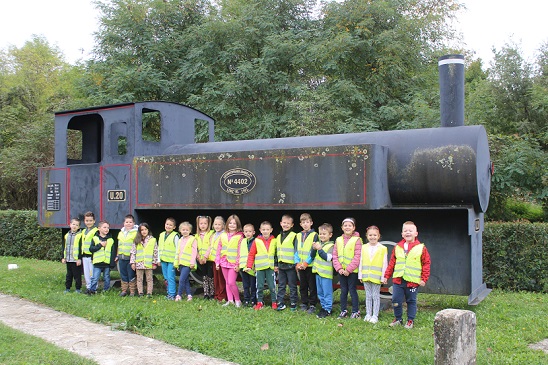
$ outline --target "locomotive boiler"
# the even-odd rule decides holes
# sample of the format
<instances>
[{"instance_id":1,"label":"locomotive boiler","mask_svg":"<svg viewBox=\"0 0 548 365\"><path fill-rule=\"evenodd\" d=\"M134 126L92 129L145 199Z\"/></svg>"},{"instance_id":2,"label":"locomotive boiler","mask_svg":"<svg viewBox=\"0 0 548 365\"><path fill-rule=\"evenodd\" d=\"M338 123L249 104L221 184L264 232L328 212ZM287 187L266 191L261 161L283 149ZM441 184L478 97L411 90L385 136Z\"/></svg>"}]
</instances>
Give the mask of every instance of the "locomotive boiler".
<instances>
[{"instance_id":1,"label":"locomotive boiler","mask_svg":"<svg viewBox=\"0 0 548 365\"><path fill-rule=\"evenodd\" d=\"M482 278L482 248L483 216L489 201L491 166L486 132L483 126L464 126L464 58L458 54L440 58L441 127L436 128L239 141L214 142L214 119L186 105L157 101L137 102L59 112L55 113L55 166L39 169L38 206L39 224L46 227L67 227L71 218L93 210L99 219L109 221L112 228L121 228L125 214L134 214L138 222L148 222L156 235L162 230L165 218L172 216L179 222L185 220L193 222L198 215L239 215L243 223L252 223L257 227L264 220L270 220L275 228L283 213L295 217L297 230L299 214L310 212L316 226L328 221L335 227L334 236L341 233L337 228L345 217L355 217L362 237L367 226L378 225L384 242L400 241L402 223L410 219L417 224L420 240L426 244L432 258L431 277L423 292L444 294L466 295L470 304L478 304L489 292ZM195 143L196 126L206 124L210 142ZM157 137L151 140L144 131L157 122Z\"/></svg>"}]
</instances>

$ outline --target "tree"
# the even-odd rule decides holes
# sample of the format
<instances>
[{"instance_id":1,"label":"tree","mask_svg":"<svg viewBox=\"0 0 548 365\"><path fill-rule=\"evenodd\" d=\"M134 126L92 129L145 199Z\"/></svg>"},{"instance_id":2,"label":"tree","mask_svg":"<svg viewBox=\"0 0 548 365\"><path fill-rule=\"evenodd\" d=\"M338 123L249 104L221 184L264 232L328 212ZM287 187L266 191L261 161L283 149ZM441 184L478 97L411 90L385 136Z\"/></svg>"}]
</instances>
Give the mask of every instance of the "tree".
<instances>
[{"instance_id":1,"label":"tree","mask_svg":"<svg viewBox=\"0 0 548 365\"><path fill-rule=\"evenodd\" d=\"M25 209L35 209L37 200L37 185L36 168L42 166L49 166L53 164L53 111L70 108L76 105L75 78L78 74L73 67L64 62L61 52L41 37L35 36L21 48L12 47L2 54L0 85L0 208Z\"/></svg>"}]
</instances>

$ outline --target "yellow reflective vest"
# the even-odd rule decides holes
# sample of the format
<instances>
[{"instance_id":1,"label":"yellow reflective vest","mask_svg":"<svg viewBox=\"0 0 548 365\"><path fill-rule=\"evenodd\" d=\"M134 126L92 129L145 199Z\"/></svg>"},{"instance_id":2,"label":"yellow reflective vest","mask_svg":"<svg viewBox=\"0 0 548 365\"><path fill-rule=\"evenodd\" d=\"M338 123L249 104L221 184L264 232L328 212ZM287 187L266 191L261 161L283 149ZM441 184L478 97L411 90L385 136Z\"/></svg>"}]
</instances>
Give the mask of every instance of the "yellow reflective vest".
<instances>
[{"instance_id":1,"label":"yellow reflective vest","mask_svg":"<svg viewBox=\"0 0 548 365\"><path fill-rule=\"evenodd\" d=\"M240 241L244 238L243 233L239 232L235 234L228 240L228 233L224 231L221 235L221 241L222 243L220 256L226 256L227 261L232 264L236 264L237 262L240 244Z\"/></svg>"},{"instance_id":2,"label":"yellow reflective vest","mask_svg":"<svg viewBox=\"0 0 548 365\"><path fill-rule=\"evenodd\" d=\"M164 262L171 263L175 263L176 257L176 252L175 239L177 236L177 232L173 231L168 234L164 231L159 235L158 252L159 260Z\"/></svg>"},{"instance_id":3,"label":"yellow reflective vest","mask_svg":"<svg viewBox=\"0 0 548 365\"><path fill-rule=\"evenodd\" d=\"M96 227L92 227L86 234L86 229L82 230L83 240L82 248L82 252L84 255L91 256L92 254L89 249L93 240L93 238L96 234L98 230L98 228Z\"/></svg>"},{"instance_id":4,"label":"yellow reflective vest","mask_svg":"<svg viewBox=\"0 0 548 365\"><path fill-rule=\"evenodd\" d=\"M355 236L350 237L345 247L344 239L342 235L336 239L337 251L339 261L344 269L349 265L354 257L355 246L358 241L361 237ZM354 273L358 273L359 266L352 272Z\"/></svg>"},{"instance_id":5,"label":"yellow reflective vest","mask_svg":"<svg viewBox=\"0 0 548 365\"><path fill-rule=\"evenodd\" d=\"M269 269L274 269L274 257L276 244L276 240L277 239L273 238L267 251L266 245L262 237L256 237L255 242L257 252L254 263L255 265L255 270L258 271Z\"/></svg>"},{"instance_id":6,"label":"yellow reflective vest","mask_svg":"<svg viewBox=\"0 0 548 365\"><path fill-rule=\"evenodd\" d=\"M107 242L105 246L100 248L99 250L93 253L93 257L92 261L94 265L104 263L111 265L112 249L115 241L111 238L109 238L105 241ZM98 236L94 236L93 239L95 245L100 244L102 239Z\"/></svg>"},{"instance_id":7,"label":"yellow reflective vest","mask_svg":"<svg viewBox=\"0 0 548 365\"><path fill-rule=\"evenodd\" d=\"M197 243L198 253L199 257L204 257L208 250L210 249L211 245L211 237L214 233L215 231L213 230L209 230L211 231L205 233L203 237L198 233L195 234L195 239L196 237ZM208 259L208 257L205 258Z\"/></svg>"},{"instance_id":8,"label":"yellow reflective vest","mask_svg":"<svg viewBox=\"0 0 548 365\"><path fill-rule=\"evenodd\" d=\"M248 240L248 239L244 237L240 245L240 258L239 265L240 269L245 269L247 266L247 261L249 253ZM255 272L252 267L251 270L247 272L250 275L255 276Z\"/></svg>"},{"instance_id":9,"label":"yellow reflective vest","mask_svg":"<svg viewBox=\"0 0 548 365\"><path fill-rule=\"evenodd\" d=\"M142 242L136 243L136 249L135 262L143 262L144 266L148 269L152 269L154 262L154 250L157 243L155 238L151 237L147 242L146 246L143 246Z\"/></svg>"},{"instance_id":10,"label":"yellow reflective vest","mask_svg":"<svg viewBox=\"0 0 548 365\"><path fill-rule=\"evenodd\" d=\"M395 252L396 262L394 269L393 277L401 277L408 282L417 283L417 284L421 282L422 266L421 258L424 246L422 243L413 247L406 256L403 248L399 246L394 247Z\"/></svg>"},{"instance_id":11,"label":"yellow reflective vest","mask_svg":"<svg viewBox=\"0 0 548 365\"><path fill-rule=\"evenodd\" d=\"M384 260L387 254L387 247L379 243L378 242L378 247L373 257L370 257L370 244L368 243L362 246L360 265L361 273L362 274L361 279L363 282L368 281L377 284L381 284L382 274L382 268Z\"/></svg>"},{"instance_id":12,"label":"yellow reflective vest","mask_svg":"<svg viewBox=\"0 0 548 365\"><path fill-rule=\"evenodd\" d=\"M289 264L295 264L295 250L294 241L296 236L296 232L289 232L283 242L281 242L281 234L277 236L276 242L276 246L278 258L278 261Z\"/></svg>"},{"instance_id":13,"label":"yellow reflective vest","mask_svg":"<svg viewBox=\"0 0 548 365\"><path fill-rule=\"evenodd\" d=\"M189 267L192 265L194 266L194 271L196 268L196 262L191 262L193 251L193 246L195 242L197 244L195 236L189 236L186 242L183 247L183 237L180 237L178 243L176 259L174 264L177 268L180 264L181 265Z\"/></svg>"},{"instance_id":14,"label":"yellow reflective vest","mask_svg":"<svg viewBox=\"0 0 548 365\"><path fill-rule=\"evenodd\" d=\"M123 229L119 231L117 238L118 242L118 254L128 256L130 256L131 249L135 238L137 234L137 226L128 232Z\"/></svg>"},{"instance_id":15,"label":"yellow reflective vest","mask_svg":"<svg viewBox=\"0 0 548 365\"><path fill-rule=\"evenodd\" d=\"M331 261L327 261L320 257L318 253L317 253L315 258L313 262L312 272L315 273L324 278L333 279L333 266ZM322 248L327 254L332 254L334 243L330 241L323 244Z\"/></svg>"},{"instance_id":16,"label":"yellow reflective vest","mask_svg":"<svg viewBox=\"0 0 548 365\"><path fill-rule=\"evenodd\" d=\"M303 234L301 232L297 234L298 246L298 253L300 262L305 262L307 259L311 251L313 243L318 240L315 238L319 235L314 231L310 231L303 243L302 238Z\"/></svg>"},{"instance_id":17,"label":"yellow reflective vest","mask_svg":"<svg viewBox=\"0 0 548 365\"><path fill-rule=\"evenodd\" d=\"M221 237L224 232L224 231L215 236L216 232L213 233L210 238L211 244L211 249L209 257L207 258L209 262L210 261L214 262L216 257L218 246L221 240Z\"/></svg>"},{"instance_id":18,"label":"yellow reflective vest","mask_svg":"<svg viewBox=\"0 0 548 365\"><path fill-rule=\"evenodd\" d=\"M71 256L73 257L67 257L66 246L67 240L70 233L69 231L64 237L63 256L64 259L68 261L68 260L75 261L79 260L81 250L82 242L82 232L77 232L74 236L73 244L72 249Z\"/></svg>"}]
</instances>

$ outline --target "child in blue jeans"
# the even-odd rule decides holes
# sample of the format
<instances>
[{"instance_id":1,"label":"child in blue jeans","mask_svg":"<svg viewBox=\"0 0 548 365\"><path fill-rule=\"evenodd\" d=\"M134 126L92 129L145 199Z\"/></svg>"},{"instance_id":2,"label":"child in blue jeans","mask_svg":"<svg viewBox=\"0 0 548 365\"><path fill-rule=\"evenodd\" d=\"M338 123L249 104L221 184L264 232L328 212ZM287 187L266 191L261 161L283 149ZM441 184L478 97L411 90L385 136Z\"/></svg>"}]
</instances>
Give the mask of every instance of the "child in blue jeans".
<instances>
[{"instance_id":1,"label":"child in blue jeans","mask_svg":"<svg viewBox=\"0 0 548 365\"><path fill-rule=\"evenodd\" d=\"M192 301L192 295L189 277L191 271L196 269L196 260L198 252L196 236L191 235L192 225L188 222L182 222L179 226L179 230L181 237L176 241L177 251L174 265L180 272L180 276L177 294L174 301L181 301L183 292L185 292L187 296L187 301Z\"/></svg>"}]
</instances>

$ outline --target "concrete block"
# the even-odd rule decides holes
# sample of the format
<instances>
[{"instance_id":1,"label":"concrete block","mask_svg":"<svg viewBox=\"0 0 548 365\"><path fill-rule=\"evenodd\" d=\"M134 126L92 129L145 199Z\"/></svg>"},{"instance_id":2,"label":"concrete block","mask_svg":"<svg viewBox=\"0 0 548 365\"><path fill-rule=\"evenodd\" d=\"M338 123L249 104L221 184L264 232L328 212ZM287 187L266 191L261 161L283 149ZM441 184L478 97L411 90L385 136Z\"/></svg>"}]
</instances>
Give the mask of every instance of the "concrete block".
<instances>
[{"instance_id":1,"label":"concrete block","mask_svg":"<svg viewBox=\"0 0 548 365\"><path fill-rule=\"evenodd\" d=\"M476 320L475 313L467 310L448 309L440 311L436 314L434 322L435 360L435 365L471 365L476 364Z\"/></svg>"}]
</instances>

